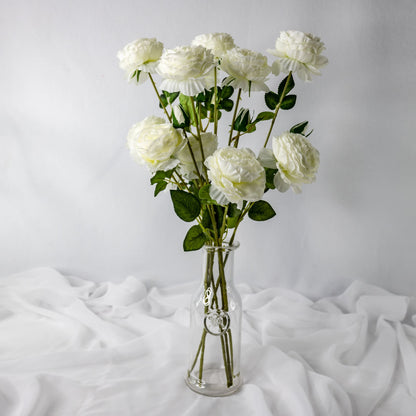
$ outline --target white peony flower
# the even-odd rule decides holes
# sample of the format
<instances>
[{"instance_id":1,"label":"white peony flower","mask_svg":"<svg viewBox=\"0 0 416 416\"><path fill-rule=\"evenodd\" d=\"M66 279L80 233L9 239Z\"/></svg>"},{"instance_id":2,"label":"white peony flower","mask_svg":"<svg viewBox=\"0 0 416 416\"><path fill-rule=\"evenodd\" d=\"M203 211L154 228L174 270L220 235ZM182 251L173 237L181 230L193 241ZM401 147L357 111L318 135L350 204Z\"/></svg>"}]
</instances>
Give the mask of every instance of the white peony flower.
<instances>
[{"instance_id":1,"label":"white peony flower","mask_svg":"<svg viewBox=\"0 0 416 416\"><path fill-rule=\"evenodd\" d=\"M298 74L299 78L305 81L310 81L312 74L320 75L321 74L319 69L328 63L328 59L321 54L325 47L318 37L298 31L289 30L281 32L279 38L276 40L275 49L268 49L269 53L280 58L272 64L273 75L278 75L281 69L287 73L291 71Z\"/></svg>"},{"instance_id":2,"label":"white peony flower","mask_svg":"<svg viewBox=\"0 0 416 416\"><path fill-rule=\"evenodd\" d=\"M131 79L135 71L139 70L142 71L139 76L138 83L142 83L148 79L148 73L154 73L160 57L161 57L163 50L163 44L154 38L143 38L134 41L128 44L116 54L119 60L120 68L125 71L129 79Z\"/></svg>"},{"instance_id":3,"label":"white peony flower","mask_svg":"<svg viewBox=\"0 0 416 416\"><path fill-rule=\"evenodd\" d=\"M234 38L233 40L232 36L226 33L211 33L209 34L202 34L195 37L191 44L193 46L202 46L211 51L215 58L220 58L229 50L235 47Z\"/></svg>"},{"instance_id":4,"label":"white peony flower","mask_svg":"<svg viewBox=\"0 0 416 416\"><path fill-rule=\"evenodd\" d=\"M167 170L171 169L177 165L178 161L174 156L175 152L179 151L184 142L183 138L180 133L162 118L151 116L132 126L128 133L127 142L131 154L136 161L147 166L152 173L158 170Z\"/></svg>"},{"instance_id":5,"label":"white peony flower","mask_svg":"<svg viewBox=\"0 0 416 416\"><path fill-rule=\"evenodd\" d=\"M180 172L184 174L187 178L192 179L196 178L195 167L188 145L186 145L178 152L176 156L180 160L179 166ZM201 140L204 152L205 159L214 153L218 146L218 140L217 136L211 133L201 133ZM192 149L193 154L198 166L199 171L202 172L204 159L202 155L201 148L199 142L195 137L191 136L188 141Z\"/></svg>"},{"instance_id":6,"label":"white peony flower","mask_svg":"<svg viewBox=\"0 0 416 416\"><path fill-rule=\"evenodd\" d=\"M295 193L300 193L302 184L311 183L315 181L320 162L318 150L314 148L306 137L300 134L285 132L281 136L273 138L272 145L272 149L264 149L260 152L259 159L262 165L269 168L279 169L274 179L274 184L279 191L284 192L291 186Z\"/></svg>"},{"instance_id":7,"label":"white peony flower","mask_svg":"<svg viewBox=\"0 0 416 416\"><path fill-rule=\"evenodd\" d=\"M214 58L210 51L201 46L181 46L173 49L165 50L163 53L158 66L157 71L163 79L160 89L170 92L180 92L185 95L192 96L204 91L205 88L210 89L213 85L213 80L211 74L214 67Z\"/></svg>"},{"instance_id":8,"label":"white peony flower","mask_svg":"<svg viewBox=\"0 0 416 416\"><path fill-rule=\"evenodd\" d=\"M205 164L208 168L208 176L211 183L210 196L223 206L231 202L241 206L244 200L252 202L261 199L264 193L266 179L264 169L257 160L254 154L250 149L244 148L225 147L217 150L210 156L206 159Z\"/></svg>"},{"instance_id":9,"label":"white peony flower","mask_svg":"<svg viewBox=\"0 0 416 416\"><path fill-rule=\"evenodd\" d=\"M220 64L222 70L229 74L229 78L226 78L225 83L236 88L240 88L245 91L269 91L269 89L265 83L267 77L270 73L271 69L267 62L267 58L262 54L246 49L238 48L234 48L225 53Z\"/></svg>"}]
</instances>

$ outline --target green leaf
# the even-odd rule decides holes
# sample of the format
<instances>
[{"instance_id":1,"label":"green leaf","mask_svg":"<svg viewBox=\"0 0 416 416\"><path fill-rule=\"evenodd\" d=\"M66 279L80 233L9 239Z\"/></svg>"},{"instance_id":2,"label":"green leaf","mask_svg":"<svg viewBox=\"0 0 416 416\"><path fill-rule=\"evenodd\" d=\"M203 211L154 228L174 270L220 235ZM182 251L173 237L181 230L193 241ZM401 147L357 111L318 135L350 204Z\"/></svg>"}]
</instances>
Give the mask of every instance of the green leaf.
<instances>
[{"instance_id":1,"label":"green leaf","mask_svg":"<svg viewBox=\"0 0 416 416\"><path fill-rule=\"evenodd\" d=\"M228 99L224 99L219 102L218 108L221 109L222 109L228 112L231 111L234 105L234 103L232 100Z\"/></svg>"},{"instance_id":2,"label":"green leaf","mask_svg":"<svg viewBox=\"0 0 416 416\"><path fill-rule=\"evenodd\" d=\"M212 223L208 208L204 206L202 214L201 225L206 229L212 229Z\"/></svg>"},{"instance_id":3,"label":"green leaf","mask_svg":"<svg viewBox=\"0 0 416 416\"><path fill-rule=\"evenodd\" d=\"M168 105L168 101L166 96L162 91L162 94L160 94L160 100L162 101L163 105L159 102L159 107L162 108L163 108L164 105L165 109Z\"/></svg>"},{"instance_id":4,"label":"green leaf","mask_svg":"<svg viewBox=\"0 0 416 416\"><path fill-rule=\"evenodd\" d=\"M280 105L280 108L283 110L288 110L294 107L296 103L296 95L287 95L282 101Z\"/></svg>"},{"instance_id":5,"label":"green leaf","mask_svg":"<svg viewBox=\"0 0 416 416\"><path fill-rule=\"evenodd\" d=\"M265 101L268 108L272 110L275 110L279 102L279 95L273 92L270 91L265 94Z\"/></svg>"},{"instance_id":6,"label":"green leaf","mask_svg":"<svg viewBox=\"0 0 416 416\"><path fill-rule=\"evenodd\" d=\"M224 219L224 215L225 211L224 207L223 207L219 205L214 205L212 206L216 227L217 227L217 231L220 232ZM206 230L214 230L214 227L212 222L212 218L207 206L206 204L203 208L201 224Z\"/></svg>"},{"instance_id":7,"label":"green leaf","mask_svg":"<svg viewBox=\"0 0 416 416\"><path fill-rule=\"evenodd\" d=\"M249 123L246 128L246 132L249 133L251 133L255 131L256 129L256 127L254 123Z\"/></svg>"},{"instance_id":8,"label":"green leaf","mask_svg":"<svg viewBox=\"0 0 416 416\"><path fill-rule=\"evenodd\" d=\"M295 84L294 80L291 74L290 74L284 78L279 85L278 89L278 93L279 97L282 96L284 97L285 96L294 88Z\"/></svg>"},{"instance_id":9,"label":"green leaf","mask_svg":"<svg viewBox=\"0 0 416 416\"><path fill-rule=\"evenodd\" d=\"M155 197L162 191L166 189L168 183L164 181L157 183L154 191L154 195Z\"/></svg>"},{"instance_id":10,"label":"green leaf","mask_svg":"<svg viewBox=\"0 0 416 416\"><path fill-rule=\"evenodd\" d=\"M237 217L228 217L227 220L227 226L229 229L234 228L235 228L238 222L239 218Z\"/></svg>"},{"instance_id":11,"label":"green leaf","mask_svg":"<svg viewBox=\"0 0 416 416\"><path fill-rule=\"evenodd\" d=\"M195 97L196 102L205 102L205 92L200 92L196 97L196 99Z\"/></svg>"},{"instance_id":12,"label":"green leaf","mask_svg":"<svg viewBox=\"0 0 416 416\"><path fill-rule=\"evenodd\" d=\"M195 126L197 125L197 118L199 117L198 112L198 103L196 103L195 113L194 114L193 107L191 97L181 94L179 96L179 100L183 110L185 114L187 114L189 117L191 124ZM203 119L207 117L207 110L205 106L201 106L201 118ZM195 116L196 113L196 118Z\"/></svg>"},{"instance_id":13,"label":"green leaf","mask_svg":"<svg viewBox=\"0 0 416 416\"><path fill-rule=\"evenodd\" d=\"M172 176L174 169L172 169L167 171L163 171L161 170L156 172L155 174L150 180L151 185L161 182L168 178L168 180Z\"/></svg>"},{"instance_id":14,"label":"green leaf","mask_svg":"<svg viewBox=\"0 0 416 416\"><path fill-rule=\"evenodd\" d=\"M211 198L209 193L211 184L207 184L200 188L199 193L199 198L202 200L207 200L211 199Z\"/></svg>"},{"instance_id":15,"label":"green leaf","mask_svg":"<svg viewBox=\"0 0 416 416\"><path fill-rule=\"evenodd\" d=\"M162 91L163 94L167 101L168 102L171 104L174 102L179 95L180 94L179 92L175 92L171 93L166 91Z\"/></svg>"},{"instance_id":16,"label":"green leaf","mask_svg":"<svg viewBox=\"0 0 416 416\"><path fill-rule=\"evenodd\" d=\"M183 242L183 247L184 251L193 251L198 250L203 247L207 239L202 229L199 225L193 225L188 231Z\"/></svg>"},{"instance_id":17,"label":"green leaf","mask_svg":"<svg viewBox=\"0 0 416 416\"><path fill-rule=\"evenodd\" d=\"M141 70L136 70L132 73L131 78L132 79L134 79L135 78L138 83L139 81L139 75L140 77Z\"/></svg>"},{"instance_id":18,"label":"green leaf","mask_svg":"<svg viewBox=\"0 0 416 416\"><path fill-rule=\"evenodd\" d=\"M189 188L190 192L198 198L199 194L199 187L195 180L189 182Z\"/></svg>"},{"instance_id":19,"label":"green leaf","mask_svg":"<svg viewBox=\"0 0 416 416\"><path fill-rule=\"evenodd\" d=\"M221 83L221 84L227 86L231 86L228 84L231 84L235 79L235 77L229 76L225 78L224 78Z\"/></svg>"},{"instance_id":20,"label":"green leaf","mask_svg":"<svg viewBox=\"0 0 416 416\"><path fill-rule=\"evenodd\" d=\"M185 191L179 190L171 190L170 192L175 212L182 220L186 222L190 222L197 218L200 212L201 208L201 204L198 198L192 194Z\"/></svg>"},{"instance_id":21,"label":"green leaf","mask_svg":"<svg viewBox=\"0 0 416 416\"><path fill-rule=\"evenodd\" d=\"M213 110L210 114L210 122L214 122L214 113ZM217 120L221 120L220 119L222 115L221 111L217 110Z\"/></svg>"},{"instance_id":22,"label":"green leaf","mask_svg":"<svg viewBox=\"0 0 416 416\"><path fill-rule=\"evenodd\" d=\"M254 121L254 123L257 123L261 121L266 121L274 118L274 114L275 113L266 111L258 114L258 115Z\"/></svg>"},{"instance_id":23,"label":"green leaf","mask_svg":"<svg viewBox=\"0 0 416 416\"><path fill-rule=\"evenodd\" d=\"M266 177L266 189L274 189L276 188L274 184L274 178L278 170L277 169L267 168L263 168L265 169Z\"/></svg>"},{"instance_id":24,"label":"green leaf","mask_svg":"<svg viewBox=\"0 0 416 416\"><path fill-rule=\"evenodd\" d=\"M205 204L208 204L217 205L217 202L211 198L210 193L210 189L211 185L209 184L207 184L200 188L199 193L198 195L200 200Z\"/></svg>"},{"instance_id":25,"label":"green leaf","mask_svg":"<svg viewBox=\"0 0 416 416\"><path fill-rule=\"evenodd\" d=\"M207 107L201 105L200 109L200 113L201 119L203 119L207 118L208 112ZM199 110L197 106L196 111L199 117Z\"/></svg>"},{"instance_id":26,"label":"green leaf","mask_svg":"<svg viewBox=\"0 0 416 416\"><path fill-rule=\"evenodd\" d=\"M180 93L179 100L182 107L182 108L189 118L191 123L191 124L196 125L195 120L194 114L193 112L191 98L188 96L181 94Z\"/></svg>"},{"instance_id":27,"label":"green leaf","mask_svg":"<svg viewBox=\"0 0 416 416\"><path fill-rule=\"evenodd\" d=\"M246 132L247 130L247 126L250 122L250 114L248 109L246 109L242 108L239 112L237 117L235 120L233 128L234 130L242 132Z\"/></svg>"},{"instance_id":28,"label":"green leaf","mask_svg":"<svg viewBox=\"0 0 416 416\"><path fill-rule=\"evenodd\" d=\"M293 126L290 130L291 133L302 134L303 134L308 124L308 121L304 121L304 122L299 123Z\"/></svg>"},{"instance_id":29,"label":"green leaf","mask_svg":"<svg viewBox=\"0 0 416 416\"><path fill-rule=\"evenodd\" d=\"M233 203L229 203L228 205L228 209L227 214L229 217L237 217L241 214L241 210L237 208L237 204Z\"/></svg>"},{"instance_id":30,"label":"green leaf","mask_svg":"<svg viewBox=\"0 0 416 416\"><path fill-rule=\"evenodd\" d=\"M200 93L195 97L196 102L206 103L210 102L213 94L213 89L209 90L203 90L205 91Z\"/></svg>"},{"instance_id":31,"label":"green leaf","mask_svg":"<svg viewBox=\"0 0 416 416\"><path fill-rule=\"evenodd\" d=\"M219 93L219 95L221 98L222 99L226 99L230 98L233 94L234 92L234 88L231 86L224 86Z\"/></svg>"},{"instance_id":32,"label":"green leaf","mask_svg":"<svg viewBox=\"0 0 416 416\"><path fill-rule=\"evenodd\" d=\"M225 210L224 207L223 207L219 205L215 205L214 208L215 215L215 219L218 231L220 231L224 220L224 214Z\"/></svg>"},{"instance_id":33,"label":"green leaf","mask_svg":"<svg viewBox=\"0 0 416 416\"><path fill-rule=\"evenodd\" d=\"M174 169L170 169L172 170L164 171L157 171L154 176L149 180L152 185L156 184L156 186L154 192L154 196L156 197L161 191L165 190L168 184L169 183L165 180L171 178L173 173Z\"/></svg>"},{"instance_id":34,"label":"green leaf","mask_svg":"<svg viewBox=\"0 0 416 416\"><path fill-rule=\"evenodd\" d=\"M270 205L269 203L263 200L260 200L255 202L250 209L248 213L248 215L252 220L259 221L264 221L269 219L275 216L276 214L274 210Z\"/></svg>"}]
</instances>

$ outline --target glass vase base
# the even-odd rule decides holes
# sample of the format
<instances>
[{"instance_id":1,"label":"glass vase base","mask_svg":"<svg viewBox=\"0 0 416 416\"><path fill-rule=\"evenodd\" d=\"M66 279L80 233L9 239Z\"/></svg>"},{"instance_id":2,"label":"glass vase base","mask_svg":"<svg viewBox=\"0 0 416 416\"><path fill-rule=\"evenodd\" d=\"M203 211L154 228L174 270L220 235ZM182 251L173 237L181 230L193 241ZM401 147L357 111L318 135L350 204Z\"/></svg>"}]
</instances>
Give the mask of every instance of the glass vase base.
<instances>
[{"instance_id":1,"label":"glass vase base","mask_svg":"<svg viewBox=\"0 0 416 416\"><path fill-rule=\"evenodd\" d=\"M226 378L224 373L224 369L205 369L204 372L204 379L202 382L197 378L190 375L185 377L185 381L188 387L193 391L200 394L213 397L227 396L235 393L240 387L242 385L240 375L234 376L233 380L233 384L229 387L227 387Z\"/></svg>"}]
</instances>

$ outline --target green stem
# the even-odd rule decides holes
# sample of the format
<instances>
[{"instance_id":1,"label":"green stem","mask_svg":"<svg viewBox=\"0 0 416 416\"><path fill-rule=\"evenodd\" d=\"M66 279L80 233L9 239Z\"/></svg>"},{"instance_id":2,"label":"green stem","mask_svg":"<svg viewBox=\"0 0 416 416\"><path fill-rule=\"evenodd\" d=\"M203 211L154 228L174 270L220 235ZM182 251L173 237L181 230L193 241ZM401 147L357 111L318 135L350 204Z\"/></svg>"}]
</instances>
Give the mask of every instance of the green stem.
<instances>
[{"instance_id":1,"label":"green stem","mask_svg":"<svg viewBox=\"0 0 416 416\"><path fill-rule=\"evenodd\" d=\"M236 232L238 227L253 204L254 203L249 203L243 210L238 219L232 235L229 241L229 246L232 246L233 243L235 238ZM219 276L215 284L215 292L218 291L221 281L221 276ZM224 260L224 267L227 262L229 255L229 253L227 253Z\"/></svg>"},{"instance_id":2,"label":"green stem","mask_svg":"<svg viewBox=\"0 0 416 416\"><path fill-rule=\"evenodd\" d=\"M201 138L200 119L200 113L197 117L196 106L195 108L194 97L190 97L191 99L192 109L194 116L196 124L197 134L197 140L199 143L200 148L201 152L202 160L205 161L205 156L202 142ZM204 163L202 163L203 169L204 169L205 177L208 178L207 169Z\"/></svg>"},{"instance_id":3,"label":"green stem","mask_svg":"<svg viewBox=\"0 0 416 416\"><path fill-rule=\"evenodd\" d=\"M208 210L213 227L214 235L215 238L214 243L217 246L219 246L219 238L217 229L217 225L215 217L214 207L211 205L207 205Z\"/></svg>"},{"instance_id":4,"label":"green stem","mask_svg":"<svg viewBox=\"0 0 416 416\"><path fill-rule=\"evenodd\" d=\"M217 135L218 126L218 122L217 99L218 95L217 80L217 66L215 66L214 69L214 134ZM208 122L210 119L209 117Z\"/></svg>"},{"instance_id":5,"label":"green stem","mask_svg":"<svg viewBox=\"0 0 416 416\"><path fill-rule=\"evenodd\" d=\"M230 354L230 346L228 342L227 336L227 332L223 334L225 346L225 350L227 361L227 365L225 369L226 373L227 383L227 387L229 387L233 384L232 366Z\"/></svg>"},{"instance_id":6,"label":"green stem","mask_svg":"<svg viewBox=\"0 0 416 416\"><path fill-rule=\"evenodd\" d=\"M227 382L227 387L230 387L232 384L232 376L230 373L229 353L228 348L228 344L226 338L225 334L221 335L221 341L223 357L225 370Z\"/></svg>"},{"instance_id":7,"label":"green stem","mask_svg":"<svg viewBox=\"0 0 416 416\"><path fill-rule=\"evenodd\" d=\"M289 84L289 82L292 78L292 72L290 71L288 76L283 90L278 103L276 107L272 121L267 135L266 140L263 147L266 148L267 145L272 131L282 102L284 98L286 95L286 91Z\"/></svg>"},{"instance_id":8,"label":"green stem","mask_svg":"<svg viewBox=\"0 0 416 416\"><path fill-rule=\"evenodd\" d=\"M155 83L151 74L150 73L148 74L154 89L158 97L160 103L165 113L169 120L169 122L172 122L171 116L169 115L165 106L158 91Z\"/></svg>"},{"instance_id":9,"label":"green stem","mask_svg":"<svg viewBox=\"0 0 416 416\"><path fill-rule=\"evenodd\" d=\"M193 370L195 366L201 350L203 342L205 341L205 338L207 333L206 329L203 329L203 333L198 348L195 358L191 367L188 371L188 377L192 371Z\"/></svg>"},{"instance_id":10,"label":"green stem","mask_svg":"<svg viewBox=\"0 0 416 416\"><path fill-rule=\"evenodd\" d=\"M224 233L225 235L225 229L227 221L228 207L228 205L226 205L224 210L222 226L221 227L221 242L222 244Z\"/></svg>"},{"instance_id":11,"label":"green stem","mask_svg":"<svg viewBox=\"0 0 416 416\"><path fill-rule=\"evenodd\" d=\"M186 183L180 174L175 170L172 175L172 176L180 189L181 189L181 186L179 185L182 185L183 189L187 190L189 193L189 191L188 187ZM177 178L174 177L175 173L177 177Z\"/></svg>"},{"instance_id":12,"label":"green stem","mask_svg":"<svg viewBox=\"0 0 416 416\"><path fill-rule=\"evenodd\" d=\"M192 106L192 110L195 120L195 126L197 131L197 135L200 139L200 125L199 121L200 121L198 116L196 110L194 99L194 97L190 97L191 104Z\"/></svg>"},{"instance_id":13,"label":"green stem","mask_svg":"<svg viewBox=\"0 0 416 416\"><path fill-rule=\"evenodd\" d=\"M233 129L236 117L240 99L241 93L241 87L238 91L237 98L235 103L235 107L234 111L231 125L230 129L230 133L229 137L228 146L230 146L232 141L232 137Z\"/></svg>"},{"instance_id":14,"label":"green stem","mask_svg":"<svg viewBox=\"0 0 416 416\"><path fill-rule=\"evenodd\" d=\"M280 106L280 104L278 104L275 110L273 118L271 123L270 128L267 135L266 140L263 147L265 148L266 147L275 123Z\"/></svg>"},{"instance_id":15,"label":"green stem","mask_svg":"<svg viewBox=\"0 0 416 416\"><path fill-rule=\"evenodd\" d=\"M187 145L193 161L195 167L195 171L201 182L204 183L205 181L203 177L201 175L199 171L198 167L193 151L192 147L188 139L187 141ZM186 132L184 131L185 138L187 138Z\"/></svg>"},{"instance_id":16,"label":"green stem","mask_svg":"<svg viewBox=\"0 0 416 416\"><path fill-rule=\"evenodd\" d=\"M232 338L231 329L228 329L228 334L230 346L231 356L231 372L233 375L234 371L233 369L234 363L233 345Z\"/></svg>"},{"instance_id":17,"label":"green stem","mask_svg":"<svg viewBox=\"0 0 416 416\"><path fill-rule=\"evenodd\" d=\"M201 349L201 353L199 371L199 380L202 381L203 369L204 358L205 348L206 335L207 333L205 329L204 330L203 335L201 341L202 342Z\"/></svg>"},{"instance_id":18,"label":"green stem","mask_svg":"<svg viewBox=\"0 0 416 416\"><path fill-rule=\"evenodd\" d=\"M218 250L218 268L220 284L221 288L222 308L224 311L228 311L228 303L227 286L225 277L224 268L225 265L223 259L222 250Z\"/></svg>"},{"instance_id":19,"label":"green stem","mask_svg":"<svg viewBox=\"0 0 416 416\"><path fill-rule=\"evenodd\" d=\"M235 138L234 147L237 148L239 144L239 140L240 138L241 132L238 132L236 137Z\"/></svg>"}]
</instances>

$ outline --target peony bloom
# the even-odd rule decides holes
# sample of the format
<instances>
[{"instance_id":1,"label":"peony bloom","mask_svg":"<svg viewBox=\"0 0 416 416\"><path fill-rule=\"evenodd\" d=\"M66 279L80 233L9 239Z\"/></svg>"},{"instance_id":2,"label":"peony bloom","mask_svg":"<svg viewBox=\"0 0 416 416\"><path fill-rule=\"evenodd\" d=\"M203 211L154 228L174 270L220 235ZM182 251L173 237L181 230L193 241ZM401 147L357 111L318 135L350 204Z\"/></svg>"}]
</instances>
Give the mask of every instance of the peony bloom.
<instances>
[{"instance_id":1,"label":"peony bloom","mask_svg":"<svg viewBox=\"0 0 416 416\"><path fill-rule=\"evenodd\" d=\"M273 138L272 145L272 150L268 149L263 149L259 155L259 159L262 165L269 168L279 169L274 179L274 184L279 191L284 192L291 186L295 193L300 193L302 184L311 183L315 181L320 162L318 150L314 148L306 137L301 134L286 132L280 136Z\"/></svg>"},{"instance_id":2,"label":"peony bloom","mask_svg":"<svg viewBox=\"0 0 416 416\"><path fill-rule=\"evenodd\" d=\"M116 54L119 60L120 68L126 72L128 78L131 79L135 72L138 70L142 71L139 76L138 83L142 83L148 79L148 73L154 73L160 57L161 57L163 50L163 44L154 38L142 38L128 44Z\"/></svg>"},{"instance_id":3,"label":"peony bloom","mask_svg":"<svg viewBox=\"0 0 416 416\"><path fill-rule=\"evenodd\" d=\"M228 51L223 57L220 65L222 70L229 74L229 77L225 79L225 84L231 85L235 88L240 88L245 91L269 91L269 89L265 83L267 77L270 73L271 69L267 62L267 58L261 54L247 49L235 48Z\"/></svg>"},{"instance_id":4,"label":"peony bloom","mask_svg":"<svg viewBox=\"0 0 416 416\"><path fill-rule=\"evenodd\" d=\"M147 166L152 173L158 170L170 170L178 164L178 160L173 157L175 152L179 151L184 142L182 135L162 118L151 116L132 126L128 133L127 142L131 154L136 161Z\"/></svg>"},{"instance_id":5,"label":"peony bloom","mask_svg":"<svg viewBox=\"0 0 416 416\"><path fill-rule=\"evenodd\" d=\"M196 178L195 172L195 167L188 145L186 145L178 152L176 156L179 161L179 166L180 172L184 174L187 178L192 179ZM211 133L201 133L201 140L204 152L205 158L212 155L218 147L218 140L217 136ZM193 154L198 166L199 172L202 172L204 159L202 155L201 148L199 142L195 137L191 136L188 141L192 149Z\"/></svg>"},{"instance_id":6,"label":"peony bloom","mask_svg":"<svg viewBox=\"0 0 416 416\"><path fill-rule=\"evenodd\" d=\"M312 74L320 75L320 68L327 64L328 59L320 54L325 48L323 43L318 37L298 31L285 31L280 33L280 37L276 40L275 49L268 49L269 53L278 57L272 66L273 74L278 75L281 70L287 73L291 71L299 76L299 78L305 81L310 81Z\"/></svg>"},{"instance_id":7,"label":"peony bloom","mask_svg":"<svg viewBox=\"0 0 416 416\"><path fill-rule=\"evenodd\" d=\"M210 76L214 67L214 58L210 51L201 46L184 46L164 51L160 60L157 71L163 79L160 89L170 92L180 92L185 95L192 96L204 91L205 88L210 89L213 85L213 81Z\"/></svg>"},{"instance_id":8,"label":"peony bloom","mask_svg":"<svg viewBox=\"0 0 416 416\"><path fill-rule=\"evenodd\" d=\"M252 202L257 201L263 197L266 181L264 168L260 164L251 150L244 148L225 147L217 150L210 156L206 159L205 164L208 168L208 177L211 182L210 196L223 206L231 202L241 206L244 200Z\"/></svg>"},{"instance_id":9,"label":"peony bloom","mask_svg":"<svg viewBox=\"0 0 416 416\"><path fill-rule=\"evenodd\" d=\"M221 58L229 50L235 47L234 38L233 40L232 36L226 33L211 33L209 34L202 34L195 37L191 44L193 46L202 46L211 51L215 58Z\"/></svg>"}]
</instances>

